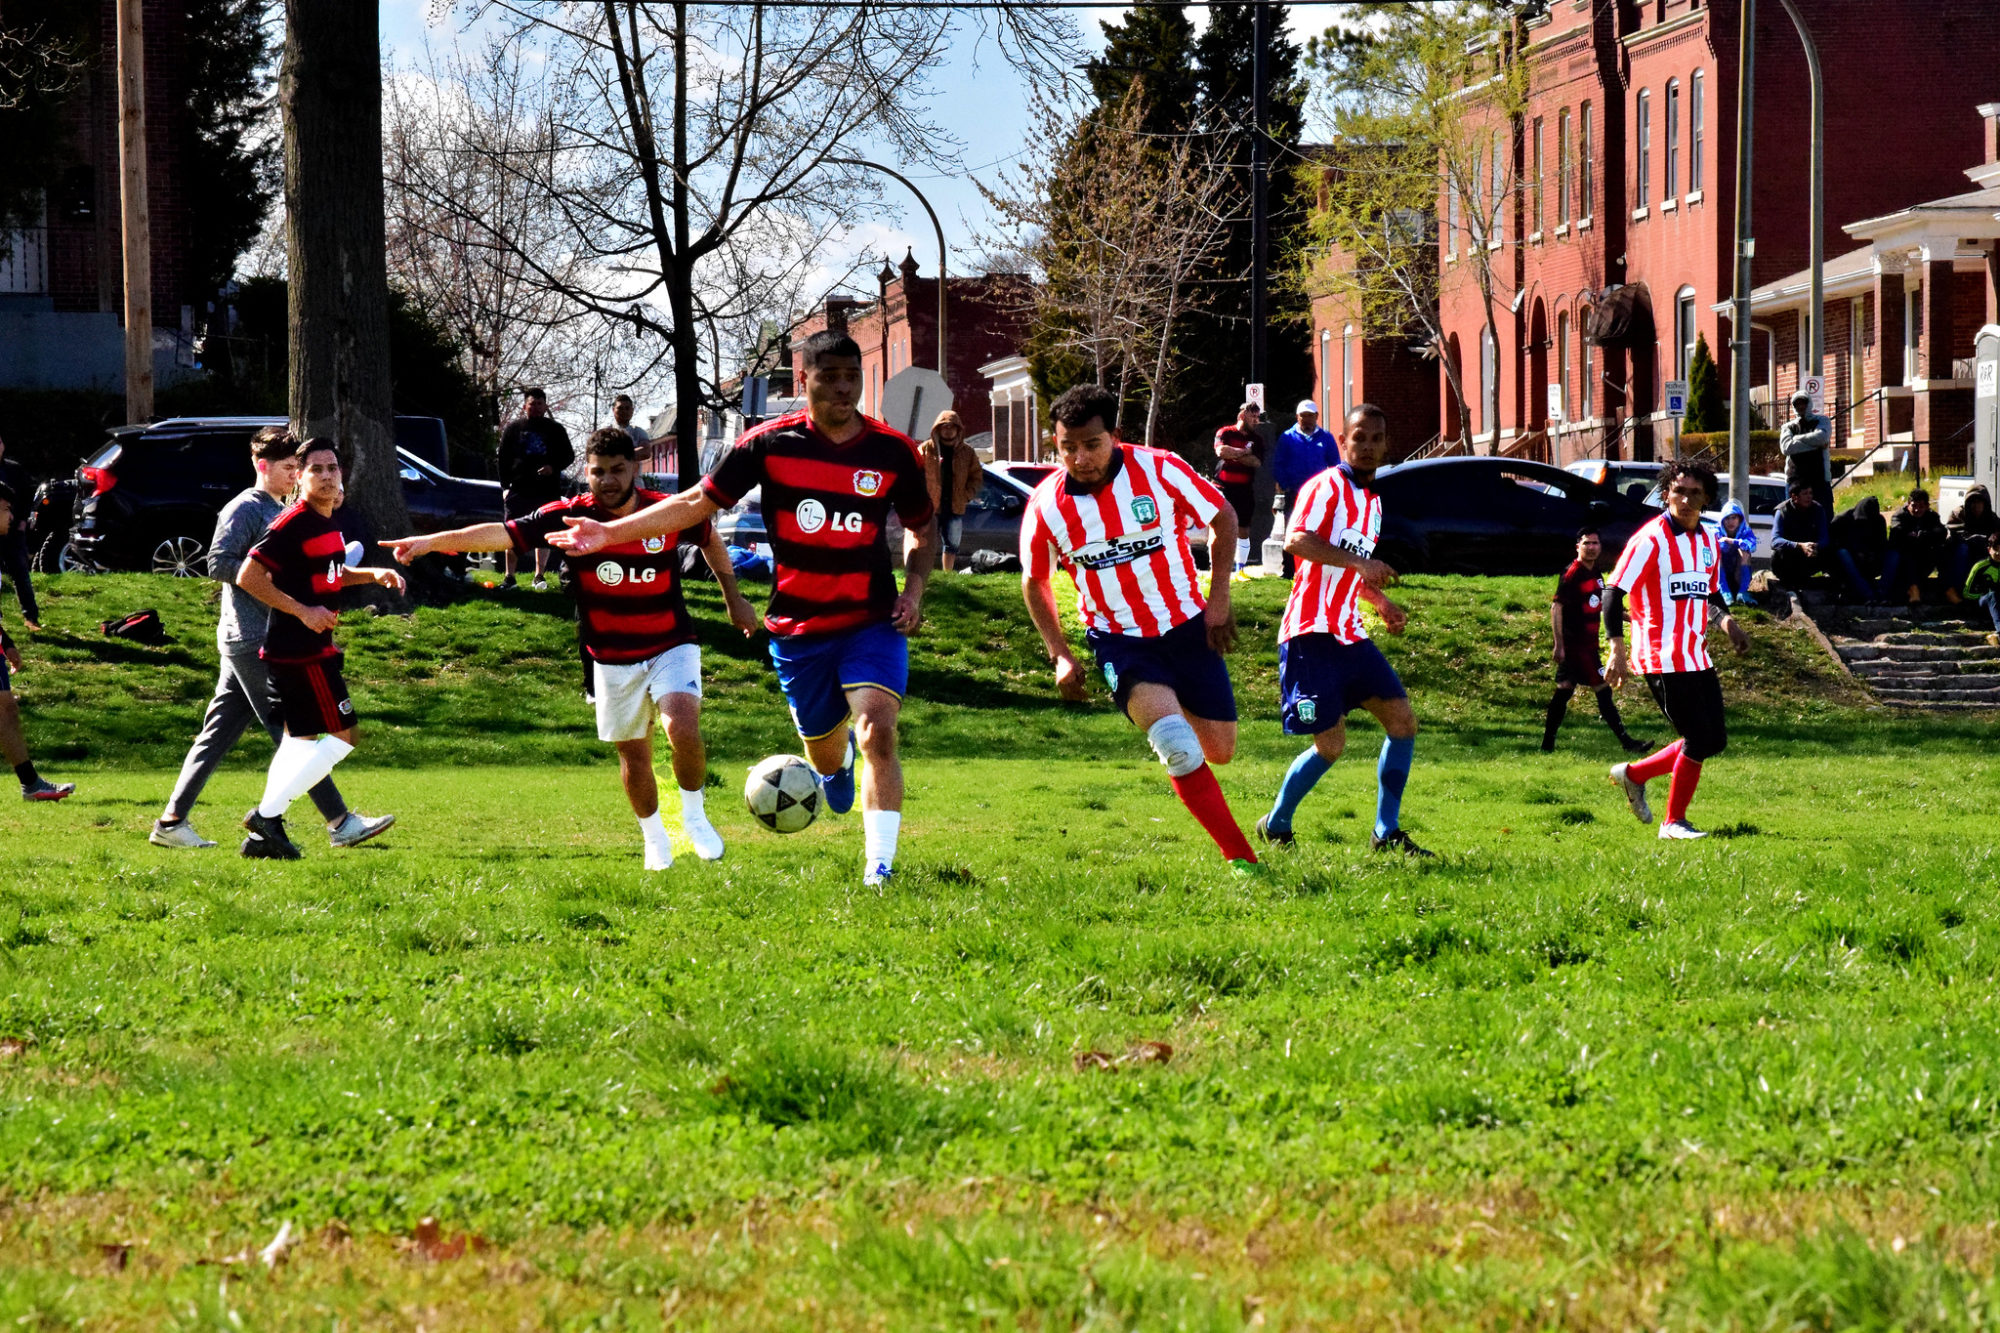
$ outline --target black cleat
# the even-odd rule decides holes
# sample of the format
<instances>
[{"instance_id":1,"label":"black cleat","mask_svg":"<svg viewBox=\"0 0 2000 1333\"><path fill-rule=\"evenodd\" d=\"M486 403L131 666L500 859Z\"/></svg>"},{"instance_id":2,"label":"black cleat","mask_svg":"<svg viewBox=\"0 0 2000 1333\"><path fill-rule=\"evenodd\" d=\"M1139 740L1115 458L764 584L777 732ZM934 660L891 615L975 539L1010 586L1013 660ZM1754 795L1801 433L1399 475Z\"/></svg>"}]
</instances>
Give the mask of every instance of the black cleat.
<instances>
[{"instance_id":1,"label":"black cleat","mask_svg":"<svg viewBox=\"0 0 2000 1333\"><path fill-rule=\"evenodd\" d=\"M1400 851L1411 857L1433 858L1435 854L1417 845L1404 830L1398 828L1385 836L1371 837L1370 848L1376 851Z\"/></svg>"},{"instance_id":2,"label":"black cleat","mask_svg":"<svg viewBox=\"0 0 2000 1333\"><path fill-rule=\"evenodd\" d=\"M1631 754L1638 754L1649 753L1654 748L1650 742L1631 736L1627 735L1620 738L1620 743L1625 752Z\"/></svg>"},{"instance_id":3,"label":"black cleat","mask_svg":"<svg viewBox=\"0 0 2000 1333\"><path fill-rule=\"evenodd\" d=\"M241 845L241 856L253 859L300 859L301 853L288 837L282 817L265 818L254 808L244 817L243 826L249 833Z\"/></svg>"},{"instance_id":4,"label":"black cleat","mask_svg":"<svg viewBox=\"0 0 2000 1333\"><path fill-rule=\"evenodd\" d=\"M1291 830L1279 831L1268 828L1268 816L1262 816L1256 821L1255 830L1260 840L1269 843L1286 846L1294 845L1295 836Z\"/></svg>"}]
</instances>

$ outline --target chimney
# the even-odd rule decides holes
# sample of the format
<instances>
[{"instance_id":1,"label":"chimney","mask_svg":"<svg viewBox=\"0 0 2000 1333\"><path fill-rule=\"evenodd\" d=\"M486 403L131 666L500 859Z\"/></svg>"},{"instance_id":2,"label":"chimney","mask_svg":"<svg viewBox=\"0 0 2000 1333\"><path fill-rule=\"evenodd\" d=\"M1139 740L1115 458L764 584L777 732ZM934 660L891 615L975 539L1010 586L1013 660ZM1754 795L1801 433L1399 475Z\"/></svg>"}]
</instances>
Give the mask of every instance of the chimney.
<instances>
[{"instance_id":1,"label":"chimney","mask_svg":"<svg viewBox=\"0 0 2000 1333\"><path fill-rule=\"evenodd\" d=\"M845 334L848 330L848 317L851 310L860 303L856 298L843 294L830 294L826 299L825 309L827 330Z\"/></svg>"}]
</instances>

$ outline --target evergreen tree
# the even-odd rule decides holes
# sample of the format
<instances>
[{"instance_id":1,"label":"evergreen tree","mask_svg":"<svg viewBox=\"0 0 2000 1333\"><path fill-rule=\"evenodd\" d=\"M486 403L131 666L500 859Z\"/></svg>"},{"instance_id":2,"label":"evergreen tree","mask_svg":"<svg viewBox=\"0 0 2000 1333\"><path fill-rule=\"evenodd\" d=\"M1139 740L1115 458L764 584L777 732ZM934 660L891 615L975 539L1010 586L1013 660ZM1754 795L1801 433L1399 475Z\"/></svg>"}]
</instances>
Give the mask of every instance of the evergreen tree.
<instances>
[{"instance_id":1,"label":"evergreen tree","mask_svg":"<svg viewBox=\"0 0 2000 1333\"><path fill-rule=\"evenodd\" d=\"M1118 107L1136 82L1145 108L1143 127L1147 133L1164 135L1186 131L1194 119L1199 91L1195 67L1195 31L1182 3L1134 6L1123 21L1100 23L1107 43L1103 54L1085 65L1086 78L1099 109Z\"/></svg>"},{"instance_id":2,"label":"evergreen tree","mask_svg":"<svg viewBox=\"0 0 2000 1333\"><path fill-rule=\"evenodd\" d=\"M256 238L277 187L277 136L253 132L270 120L271 44L265 28L266 0L189 0L185 30L187 118L181 157L182 195L188 201L191 265L199 294L213 294L231 280L239 257Z\"/></svg>"},{"instance_id":3,"label":"evergreen tree","mask_svg":"<svg viewBox=\"0 0 2000 1333\"><path fill-rule=\"evenodd\" d=\"M1708 433L1729 430L1728 413L1720 385L1718 369L1706 342L1704 334L1698 333L1696 345L1689 366L1687 414L1683 429L1690 433Z\"/></svg>"}]
</instances>

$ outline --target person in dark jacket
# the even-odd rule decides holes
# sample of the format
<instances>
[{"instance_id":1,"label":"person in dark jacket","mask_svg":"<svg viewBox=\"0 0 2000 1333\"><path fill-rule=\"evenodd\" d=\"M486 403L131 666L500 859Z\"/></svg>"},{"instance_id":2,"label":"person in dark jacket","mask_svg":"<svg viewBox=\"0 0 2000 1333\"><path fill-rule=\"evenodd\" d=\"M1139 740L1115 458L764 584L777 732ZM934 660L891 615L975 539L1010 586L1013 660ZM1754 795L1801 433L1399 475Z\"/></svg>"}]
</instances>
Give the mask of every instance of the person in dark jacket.
<instances>
[{"instance_id":1,"label":"person in dark jacket","mask_svg":"<svg viewBox=\"0 0 2000 1333\"><path fill-rule=\"evenodd\" d=\"M1912 605L1921 601L1921 585L1924 580L1941 571L1946 557L1948 534L1942 519L1931 506L1927 489L1918 487L1911 490L1905 503L1892 512L1889 519L1889 545L1895 577L1893 583L1885 571L1884 594L1907 591L1907 599ZM1960 600L1956 585L1946 585L1946 599L1955 604Z\"/></svg>"},{"instance_id":2,"label":"person in dark jacket","mask_svg":"<svg viewBox=\"0 0 2000 1333\"><path fill-rule=\"evenodd\" d=\"M1800 476L1789 483L1789 499L1775 511L1772 545L1772 574L1782 585L1801 591L1822 576L1833 579L1845 594L1856 600L1866 600L1866 588L1851 553L1838 547L1831 539L1826 509L1817 502L1813 480Z\"/></svg>"},{"instance_id":3,"label":"person in dark jacket","mask_svg":"<svg viewBox=\"0 0 2000 1333\"><path fill-rule=\"evenodd\" d=\"M1829 525L1829 536L1835 547L1849 555L1863 580L1872 588L1885 571L1888 553L1886 521L1881 514L1879 500L1873 496L1864 496L1853 505L1834 516Z\"/></svg>"},{"instance_id":4,"label":"person in dark jacket","mask_svg":"<svg viewBox=\"0 0 2000 1333\"><path fill-rule=\"evenodd\" d=\"M522 415L510 422L503 432L498 449L498 463L503 492L503 514L506 519L523 518L561 496L562 476L575 460L575 452L564 427L550 415L545 391L538 386L524 390ZM536 545L534 586L545 587L545 574L550 554L549 547ZM515 554L511 549L506 554L503 587L516 587Z\"/></svg>"},{"instance_id":5,"label":"person in dark jacket","mask_svg":"<svg viewBox=\"0 0 2000 1333\"><path fill-rule=\"evenodd\" d=\"M24 626L33 631L39 631L39 608L30 575L30 565L25 527L35 489L34 479L18 461L5 458L5 441L0 439L0 482L15 498L15 518L9 531L0 537L0 578L12 583L20 603Z\"/></svg>"},{"instance_id":6,"label":"person in dark jacket","mask_svg":"<svg viewBox=\"0 0 2000 1333\"><path fill-rule=\"evenodd\" d=\"M1947 520L1949 543L1945 578L1954 586L1962 585L1974 564L1985 555L1987 541L2000 537L2000 516L1994 512L1989 491L1982 483L1970 487L1960 505Z\"/></svg>"}]
</instances>

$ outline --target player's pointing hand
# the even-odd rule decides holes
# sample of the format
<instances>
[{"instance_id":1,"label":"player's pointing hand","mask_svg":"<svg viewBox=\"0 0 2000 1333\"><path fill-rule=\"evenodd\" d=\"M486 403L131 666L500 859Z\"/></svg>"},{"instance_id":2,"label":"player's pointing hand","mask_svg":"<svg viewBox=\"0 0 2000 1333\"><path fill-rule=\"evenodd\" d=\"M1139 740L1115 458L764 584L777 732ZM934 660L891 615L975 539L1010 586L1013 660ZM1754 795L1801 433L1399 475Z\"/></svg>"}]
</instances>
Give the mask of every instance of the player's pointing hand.
<instances>
[{"instance_id":1,"label":"player's pointing hand","mask_svg":"<svg viewBox=\"0 0 2000 1333\"><path fill-rule=\"evenodd\" d=\"M387 540L381 544L391 552L399 563L409 565L416 559L431 553L432 549L429 538L422 536L411 536Z\"/></svg>"},{"instance_id":2,"label":"player's pointing hand","mask_svg":"<svg viewBox=\"0 0 2000 1333\"><path fill-rule=\"evenodd\" d=\"M563 520L567 527L566 531L550 533L546 540L550 545L577 555L587 555L603 549L607 544L605 526L599 521L583 517L565 516Z\"/></svg>"}]
</instances>

